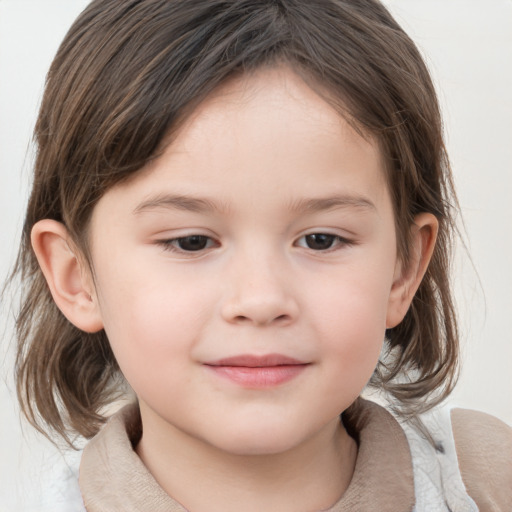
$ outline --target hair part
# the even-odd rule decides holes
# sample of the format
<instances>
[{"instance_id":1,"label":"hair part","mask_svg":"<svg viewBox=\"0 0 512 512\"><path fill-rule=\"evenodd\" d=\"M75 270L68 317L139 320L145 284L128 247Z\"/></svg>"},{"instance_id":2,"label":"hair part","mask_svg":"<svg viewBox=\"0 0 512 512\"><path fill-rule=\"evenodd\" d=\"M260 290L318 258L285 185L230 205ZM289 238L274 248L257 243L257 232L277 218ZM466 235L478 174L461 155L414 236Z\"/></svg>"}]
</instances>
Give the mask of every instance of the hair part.
<instances>
[{"instance_id":1,"label":"hair part","mask_svg":"<svg viewBox=\"0 0 512 512\"><path fill-rule=\"evenodd\" d=\"M267 66L282 64L290 66L359 130L379 142L386 164L386 175L395 213L399 256L405 264L409 261L410 229L416 213L432 212L439 221L438 239L430 265L403 323L386 332L388 353L380 362L370 384L384 389L399 402L403 415L428 409L448 395L456 382L458 355L458 331L448 276L454 227L453 220L457 204L443 139L441 117L434 87L418 49L378 0L206 0L191 2L175 0L94 0L76 20L62 43L48 73L44 95L35 131L37 150L33 186L26 214L19 256L13 273L22 283L22 307L17 320L17 390L24 414L42 432L54 431L70 442L72 432L91 438L105 419L101 412L124 381L104 331L90 335L77 329L57 310L30 244L30 231L37 221L47 218L63 222L77 246L88 259L87 228L94 206L107 190L134 175L159 154L194 108L228 78Z\"/></svg>"}]
</instances>

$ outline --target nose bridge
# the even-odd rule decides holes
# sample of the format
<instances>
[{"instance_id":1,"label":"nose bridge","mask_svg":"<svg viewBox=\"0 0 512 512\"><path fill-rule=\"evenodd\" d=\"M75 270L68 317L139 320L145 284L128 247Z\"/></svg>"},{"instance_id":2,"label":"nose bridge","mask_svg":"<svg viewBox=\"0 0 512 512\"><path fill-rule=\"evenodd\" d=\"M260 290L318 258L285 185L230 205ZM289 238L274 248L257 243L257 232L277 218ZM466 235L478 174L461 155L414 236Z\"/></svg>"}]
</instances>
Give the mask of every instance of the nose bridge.
<instances>
[{"instance_id":1,"label":"nose bridge","mask_svg":"<svg viewBox=\"0 0 512 512\"><path fill-rule=\"evenodd\" d=\"M256 244L252 243L235 250L230 263L228 294L223 305L223 316L228 322L247 323L266 325L274 322L283 323L289 323L296 317L298 310L297 302L290 284L290 269L285 256L281 251L268 244Z\"/></svg>"}]
</instances>

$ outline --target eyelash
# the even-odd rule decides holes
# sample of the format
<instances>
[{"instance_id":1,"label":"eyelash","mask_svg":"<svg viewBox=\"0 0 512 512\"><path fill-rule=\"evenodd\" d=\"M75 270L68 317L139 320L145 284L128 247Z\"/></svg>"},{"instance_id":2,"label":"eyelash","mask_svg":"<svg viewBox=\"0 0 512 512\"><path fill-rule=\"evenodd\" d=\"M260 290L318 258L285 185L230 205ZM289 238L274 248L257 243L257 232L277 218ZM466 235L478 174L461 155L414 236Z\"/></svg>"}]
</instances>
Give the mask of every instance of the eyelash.
<instances>
[{"instance_id":1,"label":"eyelash","mask_svg":"<svg viewBox=\"0 0 512 512\"><path fill-rule=\"evenodd\" d=\"M158 240L157 244L163 247L167 251L183 254L188 254L192 255L196 253L201 253L206 250L219 245L212 238L205 235L194 234L187 236L164 240ZM207 245L197 250L187 250L179 247L180 242L193 239L200 239L197 241L204 241Z\"/></svg>"},{"instance_id":2,"label":"eyelash","mask_svg":"<svg viewBox=\"0 0 512 512\"><path fill-rule=\"evenodd\" d=\"M315 232L302 236L298 240L306 239L309 237L326 237L331 239L332 243L328 248L324 249L314 249L311 247L299 246L319 252L327 253L336 251L343 247L348 247L353 245L356 243L353 241L335 234L319 232Z\"/></svg>"},{"instance_id":3,"label":"eyelash","mask_svg":"<svg viewBox=\"0 0 512 512\"><path fill-rule=\"evenodd\" d=\"M220 245L211 238L205 235L194 234L187 236L163 240L158 240L156 243L161 246L167 251L191 256L195 254L201 254L207 250ZM356 244L355 242L340 236L329 233L317 232L304 235L297 240L296 244L303 239L308 239L308 237L327 237L331 242L330 246L324 249L313 249L312 247L301 245L298 246L318 252L329 253L338 250L343 247L348 247ZM195 250L188 250L178 246L180 244L187 240L191 241L193 239L201 244L205 242L205 246Z\"/></svg>"}]
</instances>

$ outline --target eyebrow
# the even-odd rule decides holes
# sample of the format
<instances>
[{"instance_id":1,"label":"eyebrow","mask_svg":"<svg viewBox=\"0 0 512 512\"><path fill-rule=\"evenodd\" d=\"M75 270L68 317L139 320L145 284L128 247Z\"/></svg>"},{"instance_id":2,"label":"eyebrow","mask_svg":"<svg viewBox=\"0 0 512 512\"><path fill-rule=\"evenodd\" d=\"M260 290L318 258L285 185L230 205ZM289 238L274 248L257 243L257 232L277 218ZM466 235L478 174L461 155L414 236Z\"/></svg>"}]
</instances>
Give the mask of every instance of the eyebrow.
<instances>
[{"instance_id":1,"label":"eyebrow","mask_svg":"<svg viewBox=\"0 0 512 512\"><path fill-rule=\"evenodd\" d=\"M132 212L135 214L158 209L174 209L198 213L224 212L228 210L227 205L218 204L206 198L195 197L186 195L179 195L161 194L145 200L136 207ZM296 213L301 212L312 213L335 209L352 208L366 210L376 210L374 203L364 196L346 195L335 195L326 197L302 199L296 200L290 203L289 210Z\"/></svg>"},{"instance_id":2,"label":"eyebrow","mask_svg":"<svg viewBox=\"0 0 512 512\"><path fill-rule=\"evenodd\" d=\"M348 195L336 195L327 197L306 199L301 199L293 202L290 207L290 210L294 212L303 212L314 213L328 210L337 209L352 208L366 210L372 210L376 211L377 209L373 202L364 196Z\"/></svg>"},{"instance_id":3,"label":"eyebrow","mask_svg":"<svg viewBox=\"0 0 512 512\"><path fill-rule=\"evenodd\" d=\"M199 213L219 212L228 209L220 205L219 205L209 199L194 197L186 195L177 195L162 194L149 198L141 203L134 209L133 213L138 214L147 211L158 209L174 209Z\"/></svg>"}]
</instances>

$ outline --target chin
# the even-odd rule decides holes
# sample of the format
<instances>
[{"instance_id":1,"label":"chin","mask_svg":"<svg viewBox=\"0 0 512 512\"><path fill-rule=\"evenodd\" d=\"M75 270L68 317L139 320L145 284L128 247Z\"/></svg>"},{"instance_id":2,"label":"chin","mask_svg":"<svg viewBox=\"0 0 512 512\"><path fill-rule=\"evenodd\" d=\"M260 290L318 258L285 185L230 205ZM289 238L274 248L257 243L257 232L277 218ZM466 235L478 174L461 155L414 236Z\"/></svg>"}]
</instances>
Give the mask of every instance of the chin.
<instances>
[{"instance_id":1,"label":"chin","mask_svg":"<svg viewBox=\"0 0 512 512\"><path fill-rule=\"evenodd\" d=\"M294 429L273 426L264 426L260 424L259 428L249 428L227 429L223 431L221 436L216 436L216 439L210 439L211 443L224 452L239 456L266 456L282 454L291 450L301 444L309 437L304 433L298 432Z\"/></svg>"},{"instance_id":2,"label":"chin","mask_svg":"<svg viewBox=\"0 0 512 512\"><path fill-rule=\"evenodd\" d=\"M271 435L267 435L264 439L247 438L234 443L232 442L221 447L220 447L223 451L239 456L269 456L283 454L294 448L295 444L286 439L286 442L280 442L274 439L268 439Z\"/></svg>"}]
</instances>

